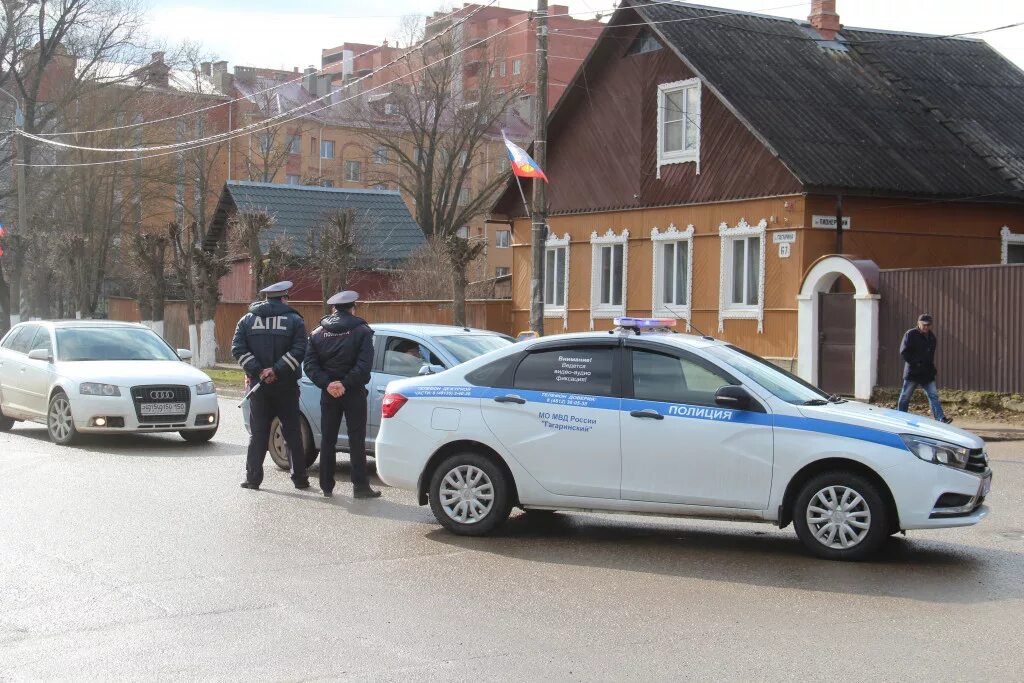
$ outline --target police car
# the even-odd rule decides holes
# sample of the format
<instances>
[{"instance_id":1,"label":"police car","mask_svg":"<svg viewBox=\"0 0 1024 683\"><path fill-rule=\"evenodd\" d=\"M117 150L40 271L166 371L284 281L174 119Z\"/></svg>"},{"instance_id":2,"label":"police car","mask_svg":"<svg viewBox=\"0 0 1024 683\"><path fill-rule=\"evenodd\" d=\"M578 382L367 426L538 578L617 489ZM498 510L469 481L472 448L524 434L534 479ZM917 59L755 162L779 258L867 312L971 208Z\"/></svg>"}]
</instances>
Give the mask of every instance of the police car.
<instances>
[{"instance_id":1,"label":"police car","mask_svg":"<svg viewBox=\"0 0 1024 683\"><path fill-rule=\"evenodd\" d=\"M799 538L812 553L825 558L854 560L868 557L898 531L974 525L985 517L992 476L983 441L970 433L933 420L831 396L758 357L721 341L671 332L673 320L619 318L615 332L571 334L533 339L486 355L439 374L389 383L383 402L381 426L376 443L378 474L386 484L415 492L443 526L460 535L484 535L506 520L513 506L531 510L601 511L771 522L782 528L793 522Z\"/></svg>"}]
</instances>

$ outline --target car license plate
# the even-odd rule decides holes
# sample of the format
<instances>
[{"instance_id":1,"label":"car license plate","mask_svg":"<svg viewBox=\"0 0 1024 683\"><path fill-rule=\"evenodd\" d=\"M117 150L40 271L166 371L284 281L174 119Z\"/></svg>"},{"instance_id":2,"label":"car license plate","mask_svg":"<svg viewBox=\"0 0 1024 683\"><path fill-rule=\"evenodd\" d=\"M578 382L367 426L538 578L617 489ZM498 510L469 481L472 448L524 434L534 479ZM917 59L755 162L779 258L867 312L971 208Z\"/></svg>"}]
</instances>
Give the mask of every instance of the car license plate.
<instances>
[{"instance_id":1,"label":"car license plate","mask_svg":"<svg viewBox=\"0 0 1024 683\"><path fill-rule=\"evenodd\" d=\"M981 485L981 491L980 495L983 497L988 495L990 493L992 481L992 476L987 476L989 477L984 478Z\"/></svg>"},{"instance_id":2,"label":"car license plate","mask_svg":"<svg viewBox=\"0 0 1024 683\"><path fill-rule=\"evenodd\" d=\"M186 404L181 401L176 403L154 403L142 404L140 410L142 415L150 416L165 415L180 415L186 413Z\"/></svg>"}]
</instances>

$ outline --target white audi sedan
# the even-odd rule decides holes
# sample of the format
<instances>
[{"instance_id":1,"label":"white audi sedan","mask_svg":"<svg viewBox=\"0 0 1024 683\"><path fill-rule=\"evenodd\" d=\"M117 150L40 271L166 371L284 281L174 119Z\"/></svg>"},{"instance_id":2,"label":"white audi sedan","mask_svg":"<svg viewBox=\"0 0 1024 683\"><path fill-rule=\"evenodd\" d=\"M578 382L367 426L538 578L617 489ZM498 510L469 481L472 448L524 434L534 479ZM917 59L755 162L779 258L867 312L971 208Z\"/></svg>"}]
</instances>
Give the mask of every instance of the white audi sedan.
<instances>
[{"instance_id":1,"label":"white audi sedan","mask_svg":"<svg viewBox=\"0 0 1024 683\"><path fill-rule=\"evenodd\" d=\"M45 423L52 442L71 445L81 433L129 433L178 432L188 442L199 443L211 440L220 424L215 386L207 375L185 362L192 356L188 350L174 350L161 337L145 326L131 323L92 321L29 322L16 325L0 340L0 431L9 431L18 420Z\"/></svg>"}]
</instances>

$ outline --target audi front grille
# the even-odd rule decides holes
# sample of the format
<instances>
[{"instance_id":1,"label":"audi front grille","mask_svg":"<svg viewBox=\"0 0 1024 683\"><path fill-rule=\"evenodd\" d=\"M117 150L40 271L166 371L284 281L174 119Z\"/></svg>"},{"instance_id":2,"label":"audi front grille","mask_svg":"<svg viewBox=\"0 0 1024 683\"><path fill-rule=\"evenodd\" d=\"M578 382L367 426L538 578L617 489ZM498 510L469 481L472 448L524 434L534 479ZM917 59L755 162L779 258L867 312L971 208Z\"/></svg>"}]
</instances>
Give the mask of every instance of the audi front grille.
<instances>
[{"instance_id":1,"label":"audi front grille","mask_svg":"<svg viewBox=\"0 0 1024 683\"><path fill-rule=\"evenodd\" d=\"M189 413L191 394L189 387L177 385L152 385L132 387L131 392L137 418L140 423L158 423L162 424L179 422L185 419ZM142 406L148 404L166 404L169 403L184 403L184 412L167 413L144 415Z\"/></svg>"}]
</instances>

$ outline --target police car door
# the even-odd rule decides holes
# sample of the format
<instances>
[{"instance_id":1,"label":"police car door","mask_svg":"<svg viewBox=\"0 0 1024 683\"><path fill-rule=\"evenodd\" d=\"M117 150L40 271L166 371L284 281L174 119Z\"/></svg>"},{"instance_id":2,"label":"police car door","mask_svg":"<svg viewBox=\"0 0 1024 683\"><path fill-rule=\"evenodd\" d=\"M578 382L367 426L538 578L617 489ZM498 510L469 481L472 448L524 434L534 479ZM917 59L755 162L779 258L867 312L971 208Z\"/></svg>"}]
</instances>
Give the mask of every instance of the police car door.
<instances>
[{"instance_id":1,"label":"police car door","mask_svg":"<svg viewBox=\"0 0 1024 683\"><path fill-rule=\"evenodd\" d=\"M622 499L745 509L763 509L767 504L770 491L773 457L773 433L769 417L756 399L750 411L728 409L715 404L715 395L718 388L739 382L709 361L682 349L670 349L662 344L631 340L627 344L621 419L623 448Z\"/></svg>"},{"instance_id":2,"label":"police car door","mask_svg":"<svg viewBox=\"0 0 1024 683\"><path fill-rule=\"evenodd\" d=\"M494 389L492 397L480 401L486 425L509 453L547 491L558 495L618 499L621 470L618 411L620 406L618 369L621 355L618 339L556 345L544 344L532 348L518 363L509 388Z\"/></svg>"}]
</instances>

